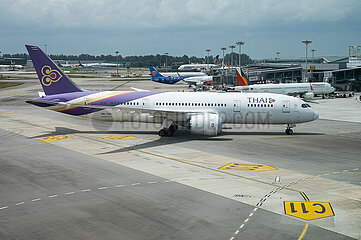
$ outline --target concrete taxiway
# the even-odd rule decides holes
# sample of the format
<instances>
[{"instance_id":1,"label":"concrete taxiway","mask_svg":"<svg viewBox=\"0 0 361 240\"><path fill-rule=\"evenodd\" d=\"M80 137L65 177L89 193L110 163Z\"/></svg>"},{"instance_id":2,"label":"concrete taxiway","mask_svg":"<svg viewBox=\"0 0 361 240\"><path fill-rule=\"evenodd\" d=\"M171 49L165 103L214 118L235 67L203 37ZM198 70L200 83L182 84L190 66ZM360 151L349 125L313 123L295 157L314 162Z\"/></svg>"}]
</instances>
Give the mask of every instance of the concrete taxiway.
<instances>
[{"instance_id":1,"label":"concrete taxiway","mask_svg":"<svg viewBox=\"0 0 361 240\"><path fill-rule=\"evenodd\" d=\"M159 125L131 123L104 123L60 114L25 104L26 99L36 97L40 85L32 82L15 88L3 89L0 93L0 201L0 239L202 239L361 239L361 207L361 133L361 103L353 98L316 100L310 103L320 114L320 120L297 126L293 136L284 135L285 126L238 126L226 125L222 135L210 138L179 131L173 138L160 138L157 134ZM316 216L327 203L333 208L320 218L307 220L287 214L284 203L293 200L293 212L311 212L310 208L297 209L298 202L317 202ZM187 86L173 86L161 85L148 81L136 81L120 86L117 90L127 90L131 87L151 90L172 91L189 91ZM110 89L123 83L89 78L78 78L78 85L90 90Z\"/></svg>"}]
</instances>

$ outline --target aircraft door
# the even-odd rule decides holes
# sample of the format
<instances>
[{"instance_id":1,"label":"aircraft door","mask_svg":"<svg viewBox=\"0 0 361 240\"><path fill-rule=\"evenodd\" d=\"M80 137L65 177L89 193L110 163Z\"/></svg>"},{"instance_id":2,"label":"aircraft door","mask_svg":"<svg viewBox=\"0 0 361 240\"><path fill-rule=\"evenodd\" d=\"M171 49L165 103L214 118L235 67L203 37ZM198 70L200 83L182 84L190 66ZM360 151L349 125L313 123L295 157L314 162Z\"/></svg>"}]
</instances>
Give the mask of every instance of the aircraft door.
<instances>
[{"instance_id":1,"label":"aircraft door","mask_svg":"<svg viewBox=\"0 0 361 240\"><path fill-rule=\"evenodd\" d=\"M240 112L241 110L241 101L239 100L234 100L233 103L233 111L236 112Z\"/></svg>"},{"instance_id":2,"label":"aircraft door","mask_svg":"<svg viewBox=\"0 0 361 240\"><path fill-rule=\"evenodd\" d=\"M290 101L288 100L284 100L282 103L283 107L282 110L283 108L282 112L285 113L290 113Z\"/></svg>"},{"instance_id":3,"label":"aircraft door","mask_svg":"<svg viewBox=\"0 0 361 240\"><path fill-rule=\"evenodd\" d=\"M149 106L149 99L143 99L142 102L142 108L148 108Z\"/></svg>"}]
</instances>

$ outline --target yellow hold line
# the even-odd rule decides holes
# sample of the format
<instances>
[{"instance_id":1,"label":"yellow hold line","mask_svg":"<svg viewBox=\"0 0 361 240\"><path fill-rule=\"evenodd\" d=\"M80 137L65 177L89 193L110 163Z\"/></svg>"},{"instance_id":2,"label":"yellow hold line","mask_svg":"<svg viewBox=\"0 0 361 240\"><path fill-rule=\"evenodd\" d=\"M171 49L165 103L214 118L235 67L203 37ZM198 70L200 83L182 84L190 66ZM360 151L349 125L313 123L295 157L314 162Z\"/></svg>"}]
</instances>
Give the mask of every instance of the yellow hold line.
<instances>
[{"instance_id":1,"label":"yellow hold line","mask_svg":"<svg viewBox=\"0 0 361 240\"><path fill-rule=\"evenodd\" d=\"M306 223L302 232L298 239L299 240L301 240L304 236L308 228L309 224L310 223Z\"/></svg>"}]
</instances>

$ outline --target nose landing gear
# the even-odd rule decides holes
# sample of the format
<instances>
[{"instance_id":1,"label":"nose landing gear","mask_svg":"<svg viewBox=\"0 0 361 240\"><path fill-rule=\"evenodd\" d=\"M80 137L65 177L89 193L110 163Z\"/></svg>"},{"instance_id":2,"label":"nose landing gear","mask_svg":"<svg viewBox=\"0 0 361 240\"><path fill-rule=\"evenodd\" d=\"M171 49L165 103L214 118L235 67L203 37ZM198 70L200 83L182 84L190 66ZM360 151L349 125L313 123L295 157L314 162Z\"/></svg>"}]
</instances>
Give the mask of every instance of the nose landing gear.
<instances>
[{"instance_id":1,"label":"nose landing gear","mask_svg":"<svg viewBox=\"0 0 361 240\"><path fill-rule=\"evenodd\" d=\"M287 124L287 129L286 127L285 133L288 135L292 135L293 133L293 132L292 128L297 126L295 125L297 124Z\"/></svg>"}]
</instances>

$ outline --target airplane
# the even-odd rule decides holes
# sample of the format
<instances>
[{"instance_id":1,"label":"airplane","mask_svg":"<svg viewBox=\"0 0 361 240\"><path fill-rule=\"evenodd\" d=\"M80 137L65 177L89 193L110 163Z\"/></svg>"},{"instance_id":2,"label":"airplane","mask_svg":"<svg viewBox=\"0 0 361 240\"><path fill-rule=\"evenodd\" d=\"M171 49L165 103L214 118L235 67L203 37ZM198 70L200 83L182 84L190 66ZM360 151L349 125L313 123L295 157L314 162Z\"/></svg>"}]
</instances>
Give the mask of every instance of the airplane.
<instances>
[{"instance_id":1,"label":"airplane","mask_svg":"<svg viewBox=\"0 0 361 240\"><path fill-rule=\"evenodd\" d=\"M330 84L326 82L299 83L292 83L270 84L256 84L250 85L248 80L242 69L236 67L237 82L238 80L238 86L230 88L232 90L253 93L274 93L287 95L294 96L298 95L306 99L310 99L317 95L323 95L331 93L335 91L335 88Z\"/></svg>"},{"instance_id":2,"label":"airplane","mask_svg":"<svg viewBox=\"0 0 361 240\"><path fill-rule=\"evenodd\" d=\"M116 67L120 65L121 64L111 63L97 63L99 62L94 63L90 63L84 64L86 63L80 63L82 62L78 61L79 62L79 66L82 67Z\"/></svg>"},{"instance_id":3,"label":"airplane","mask_svg":"<svg viewBox=\"0 0 361 240\"><path fill-rule=\"evenodd\" d=\"M158 133L160 137L173 136L174 132L180 127L187 129L193 134L215 136L221 133L223 124L231 123L236 124L287 124L285 133L291 135L296 124L316 120L320 115L301 99L290 96L265 93L224 93L196 92L162 92L140 91L87 91L80 88L37 46L25 45L33 62L44 93L37 98L27 100L26 103L41 107L58 112L76 116L80 116L107 121L122 122L141 122L162 124L163 128Z\"/></svg>"},{"instance_id":4,"label":"airplane","mask_svg":"<svg viewBox=\"0 0 361 240\"><path fill-rule=\"evenodd\" d=\"M11 61L10 60L10 65L0 65L0 68L3 69L12 69L10 70L22 69L25 67L21 65L16 65L15 62Z\"/></svg>"},{"instance_id":5,"label":"airplane","mask_svg":"<svg viewBox=\"0 0 361 240\"><path fill-rule=\"evenodd\" d=\"M181 76L178 72L177 76L178 75L177 77L171 76L165 76L157 71L154 67L155 66L149 66L151 76L151 80L155 81L156 82L168 84L174 84L178 82L182 81L190 85L208 84L212 83L213 77L211 76L206 75L196 76L192 76L186 77L188 76Z\"/></svg>"},{"instance_id":6,"label":"airplane","mask_svg":"<svg viewBox=\"0 0 361 240\"><path fill-rule=\"evenodd\" d=\"M178 67L178 70L182 71L183 70L198 70L196 71L205 70L210 70L206 68L210 68L211 69L219 66L215 64L185 64Z\"/></svg>"}]
</instances>

